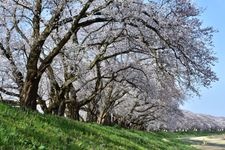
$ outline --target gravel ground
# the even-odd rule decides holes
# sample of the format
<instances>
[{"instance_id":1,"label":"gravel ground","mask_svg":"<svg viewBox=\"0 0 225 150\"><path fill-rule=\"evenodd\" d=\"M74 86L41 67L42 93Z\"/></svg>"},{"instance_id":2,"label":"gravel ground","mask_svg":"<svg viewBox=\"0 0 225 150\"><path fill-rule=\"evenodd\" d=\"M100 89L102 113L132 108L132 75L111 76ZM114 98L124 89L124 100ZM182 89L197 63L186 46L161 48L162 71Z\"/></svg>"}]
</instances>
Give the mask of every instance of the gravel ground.
<instances>
[{"instance_id":1,"label":"gravel ground","mask_svg":"<svg viewBox=\"0 0 225 150\"><path fill-rule=\"evenodd\" d=\"M184 142L185 141L192 143L193 146L201 150L225 150L225 135L217 135L213 136L206 136L196 137L192 137L184 138Z\"/></svg>"}]
</instances>

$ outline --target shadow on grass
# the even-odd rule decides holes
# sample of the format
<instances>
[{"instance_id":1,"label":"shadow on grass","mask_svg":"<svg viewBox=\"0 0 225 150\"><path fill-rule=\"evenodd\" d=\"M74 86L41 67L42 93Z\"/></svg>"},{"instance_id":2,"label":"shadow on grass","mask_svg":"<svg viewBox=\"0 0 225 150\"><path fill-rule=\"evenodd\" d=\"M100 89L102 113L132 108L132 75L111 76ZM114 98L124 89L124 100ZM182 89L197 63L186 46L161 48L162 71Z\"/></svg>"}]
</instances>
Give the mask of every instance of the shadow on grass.
<instances>
[{"instance_id":1,"label":"shadow on grass","mask_svg":"<svg viewBox=\"0 0 225 150\"><path fill-rule=\"evenodd\" d=\"M128 149L141 149L146 148L129 139L130 138L129 136L125 137L123 137L119 134L114 134L110 131L102 128L104 128L105 127L99 128L93 127L89 124L80 123L75 121L69 122L65 119L61 119L60 117L60 120L54 121L49 122L51 126L53 126L57 128L60 128L64 133L75 134L82 134L79 136L83 136L83 138L86 138L81 142L86 143L87 148L88 146L88 142L93 141L91 142L95 142L95 146L99 146L106 143L105 148L116 147L114 146L122 147ZM123 142L126 141L128 142Z\"/></svg>"}]
</instances>

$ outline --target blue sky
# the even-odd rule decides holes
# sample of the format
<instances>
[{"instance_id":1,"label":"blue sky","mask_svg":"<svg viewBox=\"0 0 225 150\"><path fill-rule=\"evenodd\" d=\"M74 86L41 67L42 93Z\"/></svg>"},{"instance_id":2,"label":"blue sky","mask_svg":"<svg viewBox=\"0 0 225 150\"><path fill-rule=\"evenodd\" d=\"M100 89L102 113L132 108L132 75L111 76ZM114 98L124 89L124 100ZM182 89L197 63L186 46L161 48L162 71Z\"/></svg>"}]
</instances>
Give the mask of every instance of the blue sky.
<instances>
[{"instance_id":1,"label":"blue sky","mask_svg":"<svg viewBox=\"0 0 225 150\"><path fill-rule=\"evenodd\" d=\"M205 8L205 10L201 16L200 17L200 18L203 22L204 26L213 26L216 30L220 31L214 35L214 50L219 60L214 69L217 74L219 78L219 81L213 84L212 83L212 88L207 89L205 88L201 88L201 98L197 97L189 98L186 102L182 108L188 110L193 111L191 112L201 113L219 116L225 116L225 59L224 61L225 55L225 0L193 0L194 4L195 3L199 6Z\"/></svg>"}]
</instances>

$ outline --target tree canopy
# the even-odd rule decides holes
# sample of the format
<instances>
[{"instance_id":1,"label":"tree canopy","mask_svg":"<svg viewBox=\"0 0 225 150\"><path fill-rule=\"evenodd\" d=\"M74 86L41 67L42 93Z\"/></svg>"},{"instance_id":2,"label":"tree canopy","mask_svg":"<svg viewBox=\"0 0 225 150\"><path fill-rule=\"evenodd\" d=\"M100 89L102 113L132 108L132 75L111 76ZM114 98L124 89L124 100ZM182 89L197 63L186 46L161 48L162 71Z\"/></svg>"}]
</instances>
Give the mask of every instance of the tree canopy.
<instances>
[{"instance_id":1,"label":"tree canopy","mask_svg":"<svg viewBox=\"0 0 225 150\"><path fill-rule=\"evenodd\" d=\"M204 27L198 17L202 11L189 0L154 0L150 1L134 0L49 0L0 0L0 94L3 101L46 113L61 115L79 120L94 121L101 123L117 122L126 126L135 126L142 127L147 122L158 119L178 111L180 105L188 94L198 94L198 87L202 85L208 88L214 81L218 80L212 68L216 60L212 47L212 37L215 30L211 27Z\"/></svg>"}]
</instances>

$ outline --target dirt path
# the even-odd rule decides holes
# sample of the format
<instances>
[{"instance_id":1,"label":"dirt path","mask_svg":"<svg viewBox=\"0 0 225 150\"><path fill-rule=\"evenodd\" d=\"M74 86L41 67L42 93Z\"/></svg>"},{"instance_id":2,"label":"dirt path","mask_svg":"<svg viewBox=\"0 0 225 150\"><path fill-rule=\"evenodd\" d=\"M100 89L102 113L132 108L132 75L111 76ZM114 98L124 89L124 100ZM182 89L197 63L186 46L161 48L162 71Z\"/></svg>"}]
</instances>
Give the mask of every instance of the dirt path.
<instances>
[{"instance_id":1,"label":"dirt path","mask_svg":"<svg viewBox=\"0 0 225 150\"><path fill-rule=\"evenodd\" d=\"M201 150L225 150L225 135L217 135L213 136L206 136L196 137L192 137L184 138L184 142L185 141L192 143L193 146Z\"/></svg>"}]
</instances>

